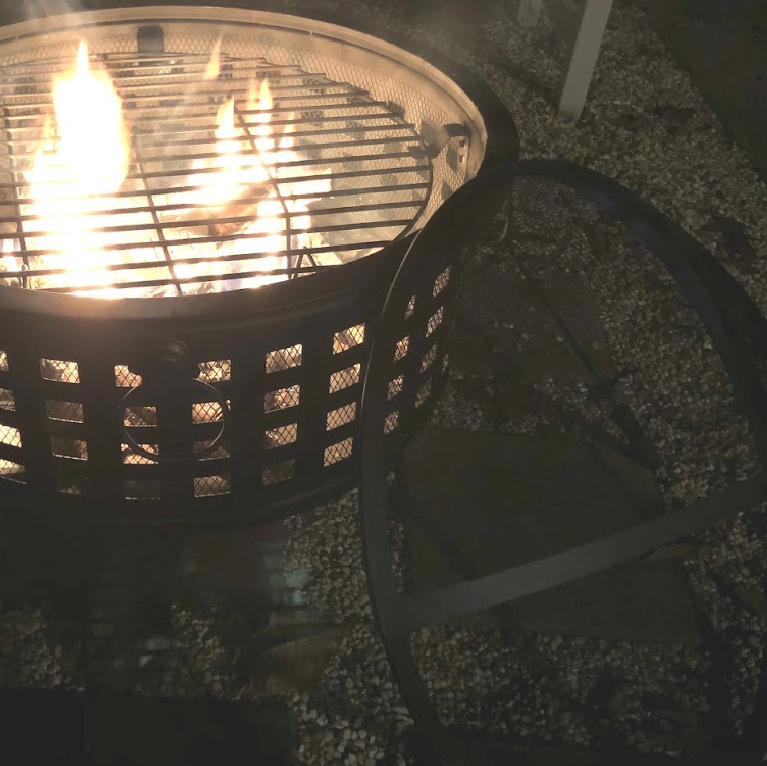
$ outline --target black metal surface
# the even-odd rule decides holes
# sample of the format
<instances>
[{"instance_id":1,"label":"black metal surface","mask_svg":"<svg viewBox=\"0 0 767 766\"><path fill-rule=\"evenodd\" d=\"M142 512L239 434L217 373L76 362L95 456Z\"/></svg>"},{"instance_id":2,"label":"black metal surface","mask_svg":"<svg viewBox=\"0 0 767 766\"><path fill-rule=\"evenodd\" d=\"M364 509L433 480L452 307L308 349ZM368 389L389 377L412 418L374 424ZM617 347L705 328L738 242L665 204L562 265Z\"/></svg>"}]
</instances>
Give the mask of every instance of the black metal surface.
<instances>
[{"instance_id":1,"label":"black metal surface","mask_svg":"<svg viewBox=\"0 0 767 766\"><path fill-rule=\"evenodd\" d=\"M365 558L373 608L395 676L430 756L443 763L467 763L466 740L441 724L415 662L410 645L410 633L419 627L480 610L568 581L640 555L679 537L751 509L765 494L765 476L763 471L691 506L568 551L485 577L415 594L399 593L387 520L389 498L402 478L399 461L403 445L417 435L417 428L403 429L393 442L385 436L389 389L396 372L394 359L401 318L416 283L433 284L444 265L438 237L455 244L462 240L468 223L493 228L491 200L511 202L514 178L528 176L549 178L576 189L633 232L672 275L688 304L694 308L722 360L735 391L736 400L746 417L762 465L767 457L767 399L752 351L754 338L764 338L765 321L733 278L695 240L620 185L596 173L559 161L522 161L511 172L476 181L460 190L434 217L441 226L427 229L415 240L394 281L376 334L364 386L359 436L363 458L360 467L361 512ZM765 749L764 725L767 664L763 661L761 682L754 711L741 738L720 742L722 757L736 753L747 762L759 762ZM553 751L532 746L512 751L523 762L533 751L560 763ZM603 755L602 763L630 756L613 753ZM562 763L578 757L572 750Z\"/></svg>"},{"instance_id":2,"label":"black metal surface","mask_svg":"<svg viewBox=\"0 0 767 766\"><path fill-rule=\"evenodd\" d=\"M254 289L157 299L92 300L52 291L0 287L0 383L11 406L0 410L0 479L6 501L29 513L69 521L82 520L156 525L186 523L195 528L259 523L328 499L355 485L357 452L355 423L369 346L388 286L413 235L404 236L366 257L333 268L313 269L305 257L292 260L292 271L316 274ZM273 127L295 126L294 138L313 146L331 144L346 156L360 156L393 133L411 135L413 125L388 106L375 105L351 83L340 83L342 92L356 92L352 125L338 125L333 105L304 125L290 115L297 69L257 64L274 74ZM162 130L163 151L189 158L210 154L211 112L201 105L212 97L218 104L232 81L241 89L234 60L225 60L221 80L201 88L212 92L194 96L183 131ZM517 157L516 135L511 117L490 90L457 66L450 71L460 88L465 85L487 128L486 167ZM368 213L374 207L396 216L398 202L359 201L360 194L379 194L389 182L368 179L364 170L345 170L347 185L333 190L335 214ZM170 336L188 345L191 365L181 386L161 387L147 370L157 346ZM142 55L104 57L114 73L124 64L151 75L160 55L160 37L150 30L166 27L161 17L138 27ZM153 229L166 211L160 203L146 199L148 185L157 191L157 176L145 165L154 155L144 146L140 162L134 165L135 182L143 186L132 209L154 214ZM33 96L22 95L21 102L46 100L47 76L60 62L23 64L32 71ZM184 65L175 80L197 79L210 53L182 55ZM429 164L418 151L388 167L398 179L402 169ZM415 410L420 390L407 390L398 400L404 418ZM125 74L124 103L136 110L143 96ZM244 34L258 26L258 14L244 14L238 23ZM420 366L422 348L414 343L404 361ZM195 18L196 8L183 21L204 30L212 21ZM96 13L82 23L107 31L114 20L101 23ZM425 308L416 310L412 326L429 321ZM181 286L182 279L167 273L160 281ZM176 81L161 90L169 100L175 96ZM450 141L463 140L461 130L446 130ZM322 221L328 199L311 212ZM3 73L6 82L19 74L12 67ZM134 132L134 144L148 125L145 121ZM434 365L434 394L439 390L439 372ZM29 120L38 124L41 115L34 108ZM129 420L120 420L125 407L131 409ZM228 409L231 423L221 434ZM321 102L309 92L307 104ZM439 300L453 300L449 290Z\"/></svg>"}]
</instances>

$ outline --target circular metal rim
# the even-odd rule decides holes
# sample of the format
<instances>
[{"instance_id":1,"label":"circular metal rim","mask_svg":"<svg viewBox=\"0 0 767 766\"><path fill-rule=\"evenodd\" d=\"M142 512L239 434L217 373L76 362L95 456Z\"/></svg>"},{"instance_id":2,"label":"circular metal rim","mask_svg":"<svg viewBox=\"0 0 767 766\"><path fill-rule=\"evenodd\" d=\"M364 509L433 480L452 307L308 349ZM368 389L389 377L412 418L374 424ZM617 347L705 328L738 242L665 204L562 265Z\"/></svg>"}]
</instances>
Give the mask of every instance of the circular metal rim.
<instances>
[{"instance_id":1,"label":"circular metal rim","mask_svg":"<svg viewBox=\"0 0 767 766\"><path fill-rule=\"evenodd\" d=\"M469 70L448 58L413 41L361 29L324 20L322 15L297 16L236 8L173 6L154 6L98 10L25 21L0 29L0 45L36 37L48 30L74 29L135 21L189 21L231 23L247 26L275 26L312 36L326 36L344 43L388 49L393 59L401 61L403 56L414 57L435 79L459 91L479 117L486 134L485 154L475 179L482 177L494 167L519 158L519 137L511 114L491 89ZM357 261L338 267L329 267L319 273L250 290L239 290L201 295L177 296L165 299L129 298L107 300L5 286L0 286L0 309L21 313L52 315L61 318L85 318L89 320L159 320L267 312L274 308L317 299L370 284L380 276L380 260L399 259L400 245L413 239L411 235Z\"/></svg>"}]
</instances>

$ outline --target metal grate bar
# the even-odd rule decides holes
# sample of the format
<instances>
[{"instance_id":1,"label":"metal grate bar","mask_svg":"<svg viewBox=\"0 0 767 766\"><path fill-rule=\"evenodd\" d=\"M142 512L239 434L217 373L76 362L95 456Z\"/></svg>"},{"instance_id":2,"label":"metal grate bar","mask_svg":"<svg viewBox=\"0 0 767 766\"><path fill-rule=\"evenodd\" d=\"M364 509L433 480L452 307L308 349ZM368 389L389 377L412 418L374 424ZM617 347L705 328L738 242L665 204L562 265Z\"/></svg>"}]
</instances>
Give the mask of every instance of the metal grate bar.
<instances>
[{"instance_id":1,"label":"metal grate bar","mask_svg":"<svg viewBox=\"0 0 767 766\"><path fill-rule=\"evenodd\" d=\"M191 238L165 239L163 244L168 247L184 247L192 242L196 244L209 244L239 240L262 240L275 236L269 233L249 233L221 234ZM108 252L117 252L150 249L156 249L162 245L156 241L142 241L138 242L117 243L103 249ZM410 223L410 219L395 219L383 223L376 221L361 221L355 224L354 229L361 229L404 226ZM348 230L350 226L343 224L317 226L301 229L299 233L319 233ZM17 276L26 273L30 276L61 273L67 270L40 270L30 268L28 272L5 272L9 276ZM55 250L45 249L27 250L28 257L54 256L60 254ZM209 255L198 259L173 259L177 263L207 262L212 259L223 260L225 256ZM135 263L125 263L117 265L107 265L94 270L110 270L115 271L126 270L137 267ZM285 255L307 251L318 252L313 248L301 248L301 250L288 249L274 253L265 253L264 256ZM368 243L360 241L351 249L359 249L369 247ZM253 253L246 255L238 254L236 258L257 257L262 254ZM77 272L88 271L88 267L81 267ZM158 267L158 262L151 262L153 267Z\"/></svg>"},{"instance_id":2,"label":"metal grate bar","mask_svg":"<svg viewBox=\"0 0 767 766\"><path fill-rule=\"evenodd\" d=\"M128 71L143 78L155 77L165 83L170 74L166 71L169 66L185 67L185 71L177 75L195 75L195 81L201 81L210 59L210 54L196 54L184 53L177 56L171 54L160 56L135 53L110 53L106 57L96 54L90 56L91 61L104 64L110 69L118 69L117 65L122 62L140 65ZM233 61L244 67L257 65L257 72L270 72L269 77L279 76L284 73L294 76L325 78L325 73L309 73L301 71L297 66L273 64L261 58L230 58L223 54L221 56L222 68ZM61 71L62 62L71 65L75 59L74 47L71 56L27 61L15 65L17 77L28 73L23 70L33 70L37 76L54 75ZM5 74L0 80L10 79L10 74ZM114 77L114 72L109 72Z\"/></svg>"},{"instance_id":3,"label":"metal grate bar","mask_svg":"<svg viewBox=\"0 0 767 766\"><path fill-rule=\"evenodd\" d=\"M142 178L143 182L149 204L150 211L159 242L164 256L171 279L179 295L184 295L182 286L174 267L172 259L167 242L165 239L162 225L158 218L156 209L154 207L150 189L145 177ZM142 162L137 159L137 168L142 169Z\"/></svg>"},{"instance_id":4,"label":"metal grate bar","mask_svg":"<svg viewBox=\"0 0 767 766\"><path fill-rule=\"evenodd\" d=\"M21 201L18 189L15 185L12 187L13 205L15 212L15 221L10 221L15 223L16 235L23 253L22 258L23 268L23 272L28 271L29 267L29 257L26 252L27 250L25 234L21 217ZM6 131L6 140L8 143L9 166L14 178L18 178L17 161L12 152L11 138L10 134ZM17 278L19 278L23 287L28 287L28 277L23 273ZM5 119L5 110L3 110L3 115Z\"/></svg>"},{"instance_id":5,"label":"metal grate bar","mask_svg":"<svg viewBox=\"0 0 767 766\"><path fill-rule=\"evenodd\" d=\"M375 133L393 131L403 131L410 134L403 136L395 136L388 138L381 138L361 139L349 143L360 145L370 141L388 142L397 139L410 140L422 142L420 138L414 137L415 126L411 123L378 125L373 128L361 126L355 127L350 124L344 127L295 130L290 130L290 136L294 138L312 138L323 135L348 135L365 134L375 129ZM209 137L201 137L172 140L163 140L161 145L166 148L185 145L202 146L215 143L215 138ZM271 121L270 125L274 127L282 127L286 125L303 125L302 121ZM351 123L355 118L334 118L330 121L337 122L347 120ZM339 146L342 142L331 142L328 146ZM148 137L152 134L143 133Z\"/></svg>"},{"instance_id":6,"label":"metal grate bar","mask_svg":"<svg viewBox=\"0 0 767 766\"><path fill-rule=\"evenodd\" d=\"M331 179L335 180L353 178L379 177L384 173L398 175L408 173L428 172L431 166L422 164L409 167L389 167L384 171L377 169L369 169L354 171L345 171L332 174ZM145 195L141 190L123 190L112 194L99 194L83 195L81 199L96 199L100 198L115 199L122 199ZM158 195L194 191L198 189L198 185L181 185L153 189L153 194ZM292 184L303 183L320 179L326 177L320 174L289 177L282 179L277 179L278 183ZM18 182L4 184L0 182L0 188L16 188L22 184ZM386 191L396 191L400 186L388 184L380 187ZM30 204L33 200L26 198L22 198L18 200L22 204ZM56 201L56 197L50 196L49 200ZM299 194L292 198L299 198Z\"/></svg>"},{"instance_id":7,"label":"metal grate bar","mask_svg":"<svg viewBox=\"0 0 767 766\"><path fill-rule=\"evenodd\" d=\"M183 285L234 281L238 281L254 277L281 275L290 276L294 274L300 275L314 273L321 268L337 268L333 266L318 267L314 265L307 267L294 267L282 269L256 270L245 272L232 272L220 275L216 274L207 274L179 279ZM119 283L114 286L120 289L130 289L156 287L168 285L167 279L152 279L130 282ZM103 289L99 284L91 286L84 286L51 288L50 292L68 293ZM375 243L377 247L382 247L390 243L387 241Z\"/></svg>"},{"instance_id":8,"label":"metal grate bar","mask_svg":"<svg viewBox=\"0 0 767 766\"><path fill-rule=\"evenodd\" d=\"M378 113L357 113L350 115L313 116L310 121L299 117L285 118L270 121L271 127L280 127L309 124L314 125L331 123L346 122L350 124L377 121L389 120L388 125L392 128L406 128L412 124L397 121L392 123L390 115ZM183 134L200 131L205 128L174 128L168 125L166 133L170 134L179 133ZM142 131L143 130L136 128L135 135L154 135L155 129ZM377 130L386 129L387 123L366 128ZM413 133L416 126L412 126Z\"/></svg>"},{"instance_id":9,"label":"metal grate bar","mask_svg":"<svg viewBox=\"0 0 767 766\"><path fill-rule=\"evenodd\" d=\"M217 263L256 260L273 257L274 253L256 253L254 254L230 254L213 259L209 257L185 258L173 258L174 265L196 265L202 263L208 263L213 260ZM123 264L118 266L108 265L103 268L109 271L115 271L120 270L131 271L162 268L166 265L161 261L143 261ZM305 248L294 251L292 255L312 255L345 250L355 250L360 248L358 242L346 245ZM67 273L67 269L63 268L38 269L29 276L48 276ZM374 249L385 246L391 240L381 240L364 243L367 248ZM262 274L277 274L290 273L290 269L276 269L257 273ZM179 282L197 281L197 277L190 278L179 278ZM101 269L91 269L85 268L77 272L101 271ZM78 290L84 288L76 287L70 288L56 288L60 290ZM101 289L102 285L94 285L88 289ZM241 277L242 273L234 272L233 278ZM124 287L128 285L120 283L115 287ZM167 280L160 280L160 284L167 284ZM332 268L318 266L315 268Z\"/></svg>"},{"instance_id":10,"label":"metal grate bar","mask_svg":"<svg viewBox=\"0 0 767 766\"><path fill-rule=\"evenodd\" d=\"M372 212L389 209L411 208L420 207L421 203L416 201L402 201L400 202L372 203L364 205L342 206L324 209L312 206L311 213L312 217L327 215L342 215L347 213ZM138 206L120 209L119 215L128 215L140 213L150 213L153 209L157 212L187 210L197 210L198 206L193 204L163 205L156 205ZM0 217L0 224L7 223L12 223L18 220L23 222L39 220L39 216L23 215L18 217ZM233 223L245 219L244 215L237 217L219 217L215 220L219 223ZM107 232L122 230L117 226L106 226L96 228L91 230ZM55 228L37 232L27 230L29 236L39 236L56 231ZM211 222L209 218L189 221L189 225L200 225ZM288 211L287 216L302 216L306 213ZM172 224L160 222L160 226L172 227ZM347 194L357 194L357 190L349 190ZM265 218L276 218L282 216L261 216ZM426 185L413 185L418 188L422 188ZM376 190L368 190L371 194ZM285 199L294 199L293 196Z\"/></svg>"},{"instance_id":11,"label":"metal grate bar","mask_svg":"<svg viewBox=\"0 0 767 766\"><path fill-rule=\"evenodd\" d=\"M177 222L161 221L155 217L153 228L160 238L158 242L147 242L145 246L157 246L161 243L172 247L174 243L163 239L165 229L194 228L210 224L210 218L191 219L185 220L183 227ZM91 232L102 233L135 232L146 231L147 224L118 224L114 225L88 228ZM348 224L324 225L301 230L301 233L332 231L343 231L348 228ZM250 221L253 216L228 216L216 218L216 224L232 224ZM365 206L368 212L396 207L415 207L420 203L392 203L392 206ZM278 220L286 216L293 217L306 216L305 212L294 212L288 211L279 215L260 216L264 219ZM31 238L44 236L53 233L60 233L61 229L51 228L44 231L27 231L27 236ZM410 219L390 219L385 222L387 226L405 225ZM357 224L358 228L377 227L379 223L374 221ZM52 251L40 250L31 250L27 255L39 255L52 254ZM271 234L260 234L258 235L244 235L239 238L266 238ZM344 212L349 213L360 212L359 208L347 207ZM151 214L157 212L150 206L143 211ZM335 209L330 211L323 211L327 214L340 214L339 210ZM190 237L186 242L198 242L197 238ZM316 212L312 210L312 218Z\"/></svg>"},{"instance_id":12,"label":"metal grate bar","mask_svg":"<svg viewBox=\"0 0 767 766\"><path fill-rule=\"evenodd\" d=\"M321 166L401 159L413 160L413 155L409 152L390 152L386 154L372 155L361 155L341 157L330 157L325 160L304 159L264 166L272 170L279 170L283 168L304 167L317 165ZM427 165L414 165L410 167L388 167L384 170L377 168L353 171L346 171L331 174L332 179L347 178L359 178L382 173L415 173L428 170ZM188 170L149 170L143 173L136 170L125 177L125 181L135 181L144 178L184 178L189 175ZM316 173L312 175L275 177L275 181L280 184L288 184L303 183L324 178L330 174ZM0 183L0 189L16 189L30 186L25 180L4 183ZM218 171L218 167L195 170L195 175L215 175ZM168 191L155 193L167 193L197 189L197 186L177 187L169 187ZM60 185L65 186L66 182L51 181L50 186ZM114 198L115 194L102 194L101 197ZM132 196L143 196L143 192L135 191ZM201 159L194 155L183 159ZM20 199L21 204L30 200ZM56 197L52 196L48 198L55 201ZM219 155L211 155L215 158Z\"/></svg>"},{"instance_id":13,"label":"metal grate bar","mask_svg":"<svg viewBox=\"0 0 767 766\"><path fill-rule=\"evenodd\" d=\"M417 182L413 183L400 184L395 186L362 187L334 190L330 192L322 192L285 195L285 199L291 200L314 199L327 199L337 197L382 194L387 194L394 190L399 191L427 191L430 187L429 182ZM171 211L191 209L198 209L197 205L182 203L169 203L155 206L158 211ZM188 191L196 189L196 185L156 190L152 190L154 194L161 194L173 191ZM129 192L117 192L111 196L115 198L123 198L139 196L144 197L144 193ZM23 220L39 220L38 216L27 215ZM19 199L20 203L27 204L32 201L28 199ZM112 212L104 209L103 213ZM138 208L140 212L145 208Z\"/></svg>"},{"instance_id":14,"label":"metal grate bar","mask_svg":"<svg viewBox=\"0 0 767 766\"><path fill-rule=\"evenodd\" d=\"M369 96L368 92L350 83L326 81L318 84L300 84L290 85L269 83L274 100L292 100L296 98L320 98L324 95L332 96L361 97ZM232 86L241 83L246 85L250 82L250 78L233 78L221 82L226 88L220 87L208 89L196 88L183 100L192 105L210 104L210 97L224 97L232 91ZM116 89L123 100L130 103L133 109L135 103L145 101L157 101L157 93L136 94L132 91L145 87L156 90L157 84L144 84L122 83L115 81ZM9 108L23 110L36 105L47 105L49 95L45 92L27 94L25 102L20 104L8 103ZM330 89L342 89L340 93L300 93L304 91L321 90L325 92ZM290 95L295 90L297 95ZM174 97L180 99L182 95Z\"/></svg>"},{"instance_id":15,"label":"metal grate bar","mask_svg":"<svg viewBox=\"0 0 767 766\"><path fill-rule=\"evenodd\" d=\"M349 121L356 119L351 115L342 115L329 118L319 114L310 118L303 117L272 121L270 125L274 127L283 125L300 124L317 124L328 121L336 122L344 120ZM203 125L196 130L211 130L210 113L201 112L185 113L174 107L173 121L178 122L182 120L187 123L197 120L203 121ZM306 105L305 109L314 112L319 112L331 110L348 110L359 107L359 104L339 103L322 103ZM22 118L25 124L19 126L9 125L7 129L13 136L21 131L28 132L31 127L43 128L45 120L32 121L28 115ZM367 114L366 119L390 119L390 114L385 103L373 101L369 101L364 105L382 111ZM269 110L269 114L280 114L295 115L295 112L301 110L301 106L292 105L290 106L276 106ZM167 116L169 106L163 106L156 109L144 108L140 110L144 119L155 113ZM193 132L196 127L192 124L188 126L174 128L171 122L168 127L169 132L184 133ZM244 110L244 115L258 115L263 114L258 110ZM156 127L146 132L156 133ZM137 131L136 135L141 135L141 131Z\"/></svg>"},{"instance_id":16,"label":"metal grate bar","mask_svg":"<svg viewBox=\"0 0 767 766\"><path fill-rule=\"evenodd\" d=\"M360 105L346 101L337 103L327 99L360 99L366 94L362 91L336 94L331 94L296 96L292 98L280 98L280 104L287 101L296 102L289 105L273 106L268 112L273 113L291 113L301 109L323 110L330 109L349 109ZM179 105L173 104L173 119L183 119L187 121L198 119L207 122L210 118L210 111L197 108L201 106L210 106L210 102L201 101L199 102L185 100L183 104ZM156 114L167 115L170 105L165 103L155 106L145 106L138 108L127 107L126 112L140 111L144 117ZM383 117L389 116L388 108L385 103L366 99L365 106L381 108ZM23 114L16 116L8 115L8 120L23 120L28 127L29 114ZM245 115L258 115L263 113L257 109L246 110L241 113ZM221 98L222 102L227 100L226 93L219 91L217 95ZM323 99L328 103L313 103ZM33 103L25 108L39 105ZM157 101L158 97L154 96L153 100ZM40 106L46 106L41 101Z\"/></svg>"},{"instance_id":17,"label":"metal grate bar","mask_svg":"<svg viewBox=\"0 0 767 766\"><path fill-rule=\"evenodd\" d=\"M411 136L375 138L320 143L313 143L300 147L303 152L317 152L342 148L351 148L365 146L389 145L393 143L404 145L422 145L422 140ZM142 160L144 164L156 162L165 162L185 160L192 160L215 159L219 156L217 152L198 152L194 153L181 153L152 155L148 156L142 153ZM22 152L14 152L15 159L28 159L35 156L35 151ZM212 139L188 142L194 146L215 145L216 139ZM331 158L333 162L354 161L354 157L349 155L337 158ZM375 159L374 155L362 155L360 159ZM290 138L296 138L298 134L290 133ZM288 166L292 163L282 163L281 166ZM169 146L165 142L162 146ZM22 181L20 185L27 185ZM51 153L45 151L46 155Z\"/></svg>"},{"instance_id":18,"label":"metal grate bar","mask_svg":"<svg viewBox=\"0 0 767 766\"><path fill-rule=\"evenodd\" d=\"M354 123L359 123L391 119L388 115L379 113L332 116L320 116L312 117L310 124L346 123L348 127L330 129L334 132L354 134L358 132L389 130L408 130L412 136L415 132L415 125L406 122L388 123L367 127L354 127ZM176 142L165 142L165 136L178 134L185 135L201 132L210 133L212 125L175 127L171 124L163 127L163 138L162 145L176 145ZM307 124L307 120L299 118L270 120L270 127L277 128ZM44 127L44 121L28 122L27 127L8 127L8 133L14 134L34 128L40 128ZM135 136L146 136L151 138L156 136L156 128L142 130L139 125L133 131ZM203 138L192 138L178 141L180 145L187 144L198 144L203 141L211 142L215 140L207 136ZM310 129L303 132L304 137L320 133L322 129ZM297 130L290 135L302 135Z\"/></svg>"}]
</instances>

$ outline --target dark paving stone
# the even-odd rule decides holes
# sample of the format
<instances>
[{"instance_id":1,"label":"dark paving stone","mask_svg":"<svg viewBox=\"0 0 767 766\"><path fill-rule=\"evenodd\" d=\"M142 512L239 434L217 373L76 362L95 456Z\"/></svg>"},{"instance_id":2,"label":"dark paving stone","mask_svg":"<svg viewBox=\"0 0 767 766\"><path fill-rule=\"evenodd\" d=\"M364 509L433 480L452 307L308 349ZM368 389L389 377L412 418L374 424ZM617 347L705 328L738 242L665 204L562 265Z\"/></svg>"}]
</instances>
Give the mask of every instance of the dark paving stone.
<instances>
[{"instance_id":1,"label":"dark paving stone","mask_svg":"<svg viewBox=\"0 0 767 766\"><path fill-rule=\"evenodd\" d=\"M679 64L689 72L691 77L726 128L736 139L763 178L767 177L767 5L759 0L637 0L648 13L649 19Z\"/></svg>"},{"instance_id":2,"label":"dark paving stone","mask_svg":"<svg viewBox=\"0 0 767 766\"><path fill-rule=\"evenodd\" d=\"M608 449L564 436L542 438L483 434L452 430L428 429L408 449L405 472L413 508L418 508L419 519L409 518L408 535L415 587L424 589L490 573L550 555L641 522L659 512L660 501L650 473ZM684 578L672 561L641 559L499 608L493 619L515 628L545 632L642 641L699 642L695 617Z\"/></svg>"}]
</instances>

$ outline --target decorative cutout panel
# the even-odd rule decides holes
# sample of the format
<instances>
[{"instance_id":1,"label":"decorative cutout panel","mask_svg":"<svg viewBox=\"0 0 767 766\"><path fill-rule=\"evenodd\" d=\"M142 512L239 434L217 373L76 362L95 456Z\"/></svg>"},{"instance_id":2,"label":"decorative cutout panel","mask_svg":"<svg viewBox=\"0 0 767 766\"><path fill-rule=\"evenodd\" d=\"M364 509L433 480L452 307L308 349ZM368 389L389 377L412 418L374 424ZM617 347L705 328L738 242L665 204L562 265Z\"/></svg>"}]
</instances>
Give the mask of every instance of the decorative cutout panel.
<instances>
[{"instance_id":1,"label":"decorative cutout panel","mask_svg":"<svg viewBox=\"0 0 767 766\"><path fill-rule=\"evenodd\" d=\"M329 446L325 450L324 463L326 467L341 461L350 457L352 453L353 439L351 437L337 443Z\"/></svg>"},{"instance_id":2,"label":"decorative cutout panel","mask_svg":"<svg viewBox=\"0 0 767 766\"><path fill-rule=\"evenodd\" d=\"M79 367L76 362L42 358L40 361L41 374L44 379L48 380L74 384L80 384Z\"/></svg>"},{"instance_id":3,"label":"decorative cutout panel","mask_svg":"<svg viewBox=\"0 0 767 766\"><path fill-rule=\"evenodd\" d=\"M340 371L333 373L330 378L330 383L329 392L333 393L358 383L360 379L360 364L359 363Z\"/></svg>"},{"instance_id":4,"label":"decorative cutout panel","mask_svg":"<svg viewBox=\"0 0 767 766\"><path fill-rule=\"evenodd\" d=\"M302 345L301 343L267 353L265 361L265 372L270 373L275 372L295 367L300 366L302 362Z\"/></svg>"}]
</instances>

